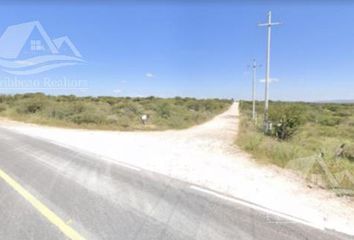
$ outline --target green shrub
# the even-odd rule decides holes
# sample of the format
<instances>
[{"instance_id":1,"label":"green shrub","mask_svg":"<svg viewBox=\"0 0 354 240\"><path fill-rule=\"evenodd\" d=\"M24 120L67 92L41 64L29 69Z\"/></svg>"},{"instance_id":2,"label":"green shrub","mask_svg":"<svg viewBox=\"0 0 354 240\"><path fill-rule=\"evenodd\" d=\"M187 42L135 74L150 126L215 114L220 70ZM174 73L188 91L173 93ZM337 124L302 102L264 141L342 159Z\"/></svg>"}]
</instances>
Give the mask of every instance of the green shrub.
<instances>
[{"instance_id":1,"label":"green shrub","mask_svg":"<svg viewBox=\"0 0 354 240\"><path fill-rule=\"evenodd\" d=\"M28 98L22 100L17 108L18 113L25 114L33 114L40 111L45 107L46 103L46 101L40 98L30 98L26 97Z\"/></svg>"},{"instance_id":2,"label":"green shrub","mask_svg":"<svg viewBox=\"0 0 354 240\"><path fill-rule=\"evenodd\" d=\"M0 114L14 119L43 124L58 125L74 127L106 129L120 129L124 130L145 129L166 129L173 128L177 129L189 127L207 120L227 109L232 102L228 100L212 99L177 98L164 99L155 97L140 98L120 97L121 98L107 96L97 97L77 97L73 95L49 96L39 93L29 93L31 94L0 95ZM142 114L148 114L150 117L146 125L142 124L140 118ZM190 107L197 109L199 111L191 111Z\"/></svg>"},{"instance_id":3,"label":"green shrub","mask_svg":"<svg viewBox=\"0 0 354 240\"><path fill-rule=\"evenodd\" d=\"M3 103L0 103L0 112L2 112L6 110L7 109L7 105Z\"/></svg>"},{"instance_id":4,"label":"green shrub","mask_svg":"<svg viewBox=\"0 0 354 240\"><path fill-rule=\"evenodd\" d=\"M340 124L340 123L341 118L340 117L328 116L324 115L324 116L319 117L318 123L322 125L329 126L335 126Z\"/></svg>"},{"instance_id":5,"label":"green shrub","mask_svg":"<svg viewBox=\"0 0 354 240\"><path fill-rule=\"evenodd\" d=\"M163 104L159 104L156 108L156 111L159 117L164 118L166 119L170 117L171 113L170 110L170 106L166 103L161 103Z\"/></svg>"},{"instance_id":6,"label":"green shrub","mask_svg":"<svg viewBox=\"0 0 354 240\"><path fill-rule=\"evenodd\" d=\"M274 126L274 131L271 133L280 140L286 140L293 136L300 124L304 121L302 115L303 117L303 108L300 107L295 105L296 106L288 105L290 106L283 105L285 106L279 106L272 108L269 114L269 119L273 122Z\"/></svg>"},{"instance_id":7,"label":"green shrub","mask_svg":"<svg viewBox=\"0 0 354 240\"><path fill-rule=\"evenodd\" d=\"M344 155L343 153L344 157L345 157L351 161L354 161L354 145L352 144L348 146L345 146L344 151Z\"/></svg>"},{"instance_id":8,"label":"green shrub","mask_svg":"<svg viewBox=\"0 0 354 240\"><path fill-rule=\"evenodd\" d=\"M354 130L353 126L354 104L322 104L307 103L273 102L270 103L270 112L269 116L275 125L275 133L278 129L276 123L280 121L290 124L294 121L296 131L291 133L289 138L284 141L279 141L274 137L276 133L270 136L264 135L261 127L251 123L251 114L252 106L251 102L246 102L242 101L240 105L241 114L240 131L237 138L237 144L243 149L249 152L258 160L262 162L275 164L281 167L287 167L290 160L299 159L307 160L311 158L320 156L327 166L327 171L331 172L334 176L340 176L345 170L354 177ZM354 185L347 179L338 179L338 188L354 190ZM327 181L328 179L324 170L317 164L308 174L318 174ZM344 151L340 158L336 157L337 149L345 142ZM256 108L258 112L263 112L263 103L257 102ZM259 123L263 122L261 113L258 118ZM330 183L325 182L325 186L333 188Z\"/></svg>"},{"instance_id":9,"label":"green shrub","mask_svg":"<svg viewBox=\"0 0 354 240\"><path fill-rule=\"evenodd\" d=\"M77 124L99 124L103 122L104 120L104 118L100 115L95 114L86 112L85 113L81 113L76 115L74 115L69 119L72 121Z\"/></svg>"}]
</instances>

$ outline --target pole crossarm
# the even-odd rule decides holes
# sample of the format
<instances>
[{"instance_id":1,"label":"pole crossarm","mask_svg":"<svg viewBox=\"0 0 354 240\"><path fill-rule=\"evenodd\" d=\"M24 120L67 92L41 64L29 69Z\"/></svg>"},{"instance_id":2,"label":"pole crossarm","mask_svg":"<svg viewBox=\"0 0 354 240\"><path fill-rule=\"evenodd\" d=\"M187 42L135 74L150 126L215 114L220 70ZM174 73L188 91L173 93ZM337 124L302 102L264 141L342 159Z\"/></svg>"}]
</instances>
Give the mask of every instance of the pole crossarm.
<instances>
[{"instance_id":1,"label":"pole crossarm","mask_svg":"<svg viewBox=\"0 0 354 240\"><path fill-rule=\"evenodd\" d=\"M275 22L271 23L262 23L257 25L260 27L265 26L269 27L277 25L281 25L283 23L278 22Z\"/></svg>"}]
</instances>

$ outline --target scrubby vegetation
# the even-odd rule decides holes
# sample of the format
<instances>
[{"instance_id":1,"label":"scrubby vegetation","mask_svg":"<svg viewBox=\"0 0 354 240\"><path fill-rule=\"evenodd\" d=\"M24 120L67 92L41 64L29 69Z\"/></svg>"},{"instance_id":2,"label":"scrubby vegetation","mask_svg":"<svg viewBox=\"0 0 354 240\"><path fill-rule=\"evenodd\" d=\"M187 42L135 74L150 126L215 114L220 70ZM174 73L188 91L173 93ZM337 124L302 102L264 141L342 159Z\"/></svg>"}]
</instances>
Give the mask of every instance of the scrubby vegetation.
<instances>
[{"instance_id":1,"label":"scrubby vegetation","mask_svg":"<svg viewBox=\"0 0 354 240\"><path fill-rule=\"evenodd\" d=\"M174 98L166 99L151 97L144 98L116 97L77 97L72 95L66 96L50 96L39 93L32 94L0 95L0 116L22 121L34 123L66 127L74 127L96 129L129 130L152 130L175 129L186 128L203 122L222 112L228 108L231 103L231 100L207 99L199 100L192 98L182 98L178 97ZM141 116L144 114L148 115L148 119L145 125L141 122Z\"/></svg>"},{"instance_id":2,"label":"scrubby vegetation","mask_svg":"<svg viewBox=\"0 0 354 240\"><path fill-rule=\"evenodd\" d=\"M240 103L241 117L241 122L240 131L237 142L243 149L253 154L255 158L262 162L275 164L281 167L294 167L294 162L298 171L301 170L303 175L309 180L323 187L332 189L338 192L338 194L353 195L354 191L354 104L330 104L308 103L270 102L270 108L269 117L272 122L273 127L268 135L263 134L263 103L257 102L256 109L259 114L256 125L251 119L251 112L252 106L251 102L244 101Z\"/></svg>"}]
</instances>

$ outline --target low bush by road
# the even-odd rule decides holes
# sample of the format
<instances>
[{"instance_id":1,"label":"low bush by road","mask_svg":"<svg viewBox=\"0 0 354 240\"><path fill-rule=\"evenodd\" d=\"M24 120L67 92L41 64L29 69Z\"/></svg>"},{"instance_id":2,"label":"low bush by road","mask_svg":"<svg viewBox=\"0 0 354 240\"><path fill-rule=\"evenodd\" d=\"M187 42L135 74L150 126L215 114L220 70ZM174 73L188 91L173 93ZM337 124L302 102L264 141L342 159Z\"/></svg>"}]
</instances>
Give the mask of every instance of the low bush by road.
<instances>
[{"instance_id":1,"label":"low bush by road","mask_svg":"<svg viewBox=\"0 0 354 240\"><path fill-rule=\"evenodd\" d=\"M39 93L29 94L4 95L0 96L0 116L6 117L11 119L34 123L65 127L97 129L124 130L153 130L176 129L186 128L206 121L210 119L214 116L226 110L231 104L231 100L183 98L178 97L165 99L152 97L142 98L118 97L77 97L72 95L66 96L50 96ZM141 119L141 115L147 115L147 120L145 125Z\"/></svg>"},{"instance_id":2,"label":"low bush by road","mask_svg":"<svg viewBox=\"0 0 354 240\"><path fill-rule=\"evenodd\" d=\"M252 106L251 102L244 101L240 103L241 117L240 130L237 141L239 146L250 153L258 160L267 163L275 164L281 167L288 167L290 162L299 160L304 167L307 164L313 164L312 168L303 167L303 173L305 177L323 187L335 189L341 189L350 190L350 195L354 195L354 104L330 104L308 103L270 102L270 108L269 117L273 124L272 131L267 135L263 134L263 103L258 102L256 106L258 114L256 125L251 118L251 112ZM284 137L279 136L282 131L282 127L286 129Z\"/></svg>"}]
</instances>

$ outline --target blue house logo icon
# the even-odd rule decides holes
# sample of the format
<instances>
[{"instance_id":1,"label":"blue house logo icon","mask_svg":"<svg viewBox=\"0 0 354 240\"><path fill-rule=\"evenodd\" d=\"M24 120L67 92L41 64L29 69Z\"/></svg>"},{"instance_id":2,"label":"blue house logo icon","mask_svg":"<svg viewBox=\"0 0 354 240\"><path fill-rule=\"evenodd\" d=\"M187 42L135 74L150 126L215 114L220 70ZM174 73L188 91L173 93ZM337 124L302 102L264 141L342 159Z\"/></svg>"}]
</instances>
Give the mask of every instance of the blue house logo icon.
<instances>
[{"instance_id":1,"label":"blue house logo icon","mask_svg":"<svg viewBox=\"0 0 354 240\"><path fill-rule=\"evenodd\" d=\"M44 72L53 69L66 66L76 65L84 62L79 51L67 36L51 39L40 23L41 22L35 21L9 26L5 31L0 38L0 69L8 73L16 75L29 75Z\"/></svg>"}]
</instances>

